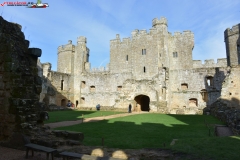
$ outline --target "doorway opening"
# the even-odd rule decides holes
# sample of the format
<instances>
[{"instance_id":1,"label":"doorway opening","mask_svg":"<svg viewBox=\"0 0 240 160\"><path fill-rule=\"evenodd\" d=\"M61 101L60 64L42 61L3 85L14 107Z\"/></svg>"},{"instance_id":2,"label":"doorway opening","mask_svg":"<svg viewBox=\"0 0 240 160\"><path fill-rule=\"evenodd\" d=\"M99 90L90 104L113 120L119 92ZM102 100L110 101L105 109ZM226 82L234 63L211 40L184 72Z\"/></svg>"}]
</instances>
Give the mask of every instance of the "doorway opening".
<instances>
[{"instance_id":1,"label":"doorway opening","mask_svg":"<svg viewBox=\"0 0 240 160\"><path fill-rule=\"evenodd\" d=\"M139 104L141 111L148 111L149 113L150 107L149 108L150 98L148 96L144 95L139 95L134 98L134 99L136 102L138 106Z\"/></svg>"}]
</instances>

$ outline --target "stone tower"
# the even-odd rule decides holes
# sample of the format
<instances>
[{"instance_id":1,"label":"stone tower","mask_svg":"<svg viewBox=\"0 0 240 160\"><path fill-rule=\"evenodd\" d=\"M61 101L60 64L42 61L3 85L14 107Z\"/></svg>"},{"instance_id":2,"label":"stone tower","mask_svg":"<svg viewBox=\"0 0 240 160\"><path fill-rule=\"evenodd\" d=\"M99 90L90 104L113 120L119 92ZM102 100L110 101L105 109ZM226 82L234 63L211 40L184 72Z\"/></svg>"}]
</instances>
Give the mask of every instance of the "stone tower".
<instances>
[{"instance_id":1,"label":"stone tower","mask_svg":"<svg viewBox=\"0 0 240 160\"><path fill-rule=\"evenodd\" d=\"M240 63L240 31L240 24L238 24L234 26L233 25L232 29L228 28L225 30L224 35L226 48L227 60L227 65L230 66L235 65L239 65Z\"/></svg>"},{"instance_id":2,"label":"stone tower","mask_svg":"<svg viewBox=\"0 0 240 160\"><path fill-rule=\"evenodd\" d=\"M60 72L65 73L69 73L69 74L71 73L73 68L72 64L74 56L75 47L76 46L72 45L72 41L70 40L69 39L68 44L64 45L58 47L58 58L57 71Z\"/></svg>"},{"instance_id":3,"label":"stone tower","mask_svg":"<svg viewBox=\"0 0 240 160\"><path fill-rule=\"evenodd\" d=\"M72 74L74 83L73 81L74 87L73 85L74 91L74 99L77 100L75 99L79 100L81 95L79 94L81 93L80 88L82 86L78 85L81 84L82 73L85 72L85 66L87 66L89 59L89 50L86 45L87 41L86 37L81 36L77 38L77 44L75 48L74 63L74 69Z\"/></svg>"}]
</instances>

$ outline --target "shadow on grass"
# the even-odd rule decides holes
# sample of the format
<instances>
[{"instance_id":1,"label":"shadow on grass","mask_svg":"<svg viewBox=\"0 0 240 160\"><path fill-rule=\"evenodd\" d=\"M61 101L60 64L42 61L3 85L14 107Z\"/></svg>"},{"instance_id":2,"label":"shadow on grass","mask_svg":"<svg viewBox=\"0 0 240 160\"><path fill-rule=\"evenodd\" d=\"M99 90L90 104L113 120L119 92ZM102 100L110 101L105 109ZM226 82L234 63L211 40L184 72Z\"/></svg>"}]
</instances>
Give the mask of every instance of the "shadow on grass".
<instances>
[{"instance_id":1,"label":"shadow on grass","mask_svg":"<svg viewBox=\"0 0 240 160\"><path fill-rule=\"evenodd\" d=\"M69 110L65 111L57 111L49 112L49 120L45 121L46 125L47 123L51 123L65 121L72 121L79 120L83 118L87 118L98 117L111 115L123 113L124 112L110 111L86 111L72 110Z\"/></svg>"},{"instance_id":2,"label":"shadow on grass","mask_svg":"<svg viewBox=\"0 0 240 160\"><path fill-rule=\"evenodd\" d=\"M122 117L91 123L85 123L77 125L57 128L59 130L65 130L83 132L85 137L84 141L84 145L89 146L101 146L113 148L128 149L154 148L169 149L173 149L177 151L185 152L191 154L195 154L199 156L205 155L214 159L218 159L223 152L226 157L234 158L232 154L228 154L229 149L237 152L240 148L240 141L229 138L223 141L220 141L224 139L217 137L209 136L209 132L204 122L204 120L211 124L223 124L219 120L211 116L201 115L198 116L194 115L167 115L150 113L148 114L141 114L132 116ZM170 145L173 139L178 139L173 146ZM220 145L223 149L220 154L218 148ZM231 145L227 145L231 139ZM185 145L186 147L179 145L181 144ZM205 154L206 151L210 154ZM191 148L189 150L185 147ZM212 143L209 146L208 143ZM226 148L223 146L229 146ZM215 144L217 147L214 148Z\"/></svg>"}]
</instances>

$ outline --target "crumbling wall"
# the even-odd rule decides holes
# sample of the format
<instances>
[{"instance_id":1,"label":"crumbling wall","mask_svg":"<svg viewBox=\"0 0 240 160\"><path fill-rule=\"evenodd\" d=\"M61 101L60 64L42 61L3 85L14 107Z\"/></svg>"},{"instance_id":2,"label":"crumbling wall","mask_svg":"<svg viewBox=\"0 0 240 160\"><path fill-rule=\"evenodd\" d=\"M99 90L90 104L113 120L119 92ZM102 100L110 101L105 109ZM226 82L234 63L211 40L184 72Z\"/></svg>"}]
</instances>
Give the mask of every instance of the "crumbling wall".
<instances>
[{"instance_id":1,"label":"crumbling wall","mask_svg":"<svg viewBox=\"0 0 240 160\"><path fill-rule=\"evenodd\" d=\"M0 141L7 141L11 138L14 133L21 132L31 129L35 127L39 118L38 113L42 106L38 103L39 99L39 95L42 87L41 84L42 83L41 79L38 75L37 60L41 55L41 49L35 48L29 48L29 41L25 40L24 34L21 30L21 26L17 24L6 22L0 15Z\"/></svg>"},{"instance_id":2,"label":"crumbling wall","mask_svg":"<svg viewBox=\"0 0 240 160\"><path fill-rule=\"evenodd\" d=\"M240 86L240 65L236 66L233 66L228 68L228 72L226 77L224 80L222 87L221 97L214 103L209 107L205 108L204 111L207 114L211 113L210 114L217 117L218 118L227 123L228 126L232 129L235 134L240 134L240 92L239 94Z\"/></svg>"}]
</instances>

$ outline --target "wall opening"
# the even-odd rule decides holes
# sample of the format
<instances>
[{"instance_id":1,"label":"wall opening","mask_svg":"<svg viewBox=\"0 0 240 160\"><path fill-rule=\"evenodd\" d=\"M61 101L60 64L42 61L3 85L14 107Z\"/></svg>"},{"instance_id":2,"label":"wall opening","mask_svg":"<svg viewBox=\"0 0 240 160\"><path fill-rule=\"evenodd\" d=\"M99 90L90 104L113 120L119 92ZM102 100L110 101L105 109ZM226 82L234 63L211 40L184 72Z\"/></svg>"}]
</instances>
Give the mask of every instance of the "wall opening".
<instances>
[{"instance_id":1,"label":"wall opening","mask_svg":"<svg viewBox=\"0 0 240 160\"><path fill-rule=\"evenodd\" d=\"M126 55L126 61L128 61L128 55Z\"/></svg>"},{"instance_id":2,"label":"wall opening","mask_svg":"<svg viewBox=\"0 0 240 160\"><path fill-rule=\"evenodd\" d=\"M200 92L202 96L203 101L206 102L208 101L208 93L206 89L202 89Z\"/></svg>"},{"instance_id":3,"label":"wall opening","mask_svg":"<svg viewBox=\"0 0 240 160\"><path fill-rule=\"evenodd\" d=\"M83 97L81 97L80 104L84 104L85 102L85 98Z\"/></svg>"},{"instance_id":4,"label":"wall opening","mask_svg":"<svg viewBox=\"0 0 240 160\"><path fill-rule=\"evenodd\" d=\"M188 88L188 84L186 83L182 83L181 86L182 91L183 90L187 90Z\"/></svg>"},{"instance_id":5,"label":"wall opening","mask_svg":"<svg viewBox=\"0 0 240 160\"><path fill-rule=\"evenodd\" d=\"M197 107L198 105L198 100L195 98L190 98L189 101L189 107Z\"/></svg>"},{"instance_id":6,"label":"wall opening","mask_svg":"<svg viewBox=\"0 0 240 160\"><path fill-rule=\"evenodd\" d=\"M149 113L150 107L149 108L150 98L148 96L144 95L139 95L135 97L134 100L136 101L137 105L138 106L139 106L141 111L148 111Z\"/></svg>"},{"instance_id":7,"label":"wall opening","mask_svg":"<svg viewBox=\"0 0 240 160\"><path fill-rule=\"evenodd\" d=\"M76 108L78 105L78 100L76 100Z\"/></svg>"},{"instance_id":8,"label":"wall opening","mask_svg":"<svg viewBox=\"0 0 240 160\"><path fill-rule=\"evenodd\" d=\"M207 78L206 76L207 85L209 86L213 86L213 77L212 76L208 76Z\"/></svg>"},{"instance_id":9,"label":"wall opening","mask_svg":"<svg viewBox=\"0 0 240 160\"><path fill-rule=\"evenodd\" d=\"M61 101L61 106L66 106L66 101L67 100L63 99Z\"/></svg>"},{"instance_id":10,"label":"wall opening","mask_svg":"<svg viewBox=\"0 0 240 160\"><path fill-rule=\"evenodd\" d=\"M122 90L122 86L117 86L117 91L121 91Z\"/></svg>"},{"instance_id":11,"label":"wall opening","mask_svg":"<svg viewBox=\"0 0 240 160\"><path fill-rule=\"evenodd\" d=\"M142 55L146 55L146 49L142 49Z\"/></svg>"},{"instance_id":12,"label":"wall opening","mask_svg":"<svg viewBox=\"0 0 240 160\"><path fill-rule=\"evenodd\" d=\"M85 81L81 81L81 88L85 88L86 84L86 82Z\"/></svg>"},{"instance_id":13,"label":"wall opening","mask_svg":"<svg viewBox=\"0 0 240 160\"><path fill-rule=\"evenodd\" d=\"M178 57L178 53L177 52L173 52L173 57Z\"/></svg>"},{"instance_id":14,"label":"wall opening","mask_svg":"<svg viewBox=\"0 0 240 160\"><path fill-rule=\"evenodd\" d=\"M61 89L62 91L64 86L63 85L64 80L61 80Z\"/></svg>"},{"instance_id":15,"label":"wall opening","mask_svg":"<svg viewBox=\"0 0 240 160\"><path fill-rule=\"evenodd\" d=\"M95 86L90 86L90 92L95 92Z\"/></svg>"},{"instance_id":16,"label":"wall opening","mask_svg":"<svg viewBox=\"0 0 240 160\"><path fill-rule=\"evenodd\" d=\"M143 69L144 73L146 72L146 68L145 65Z\"/></svg>"}]
</instances>

